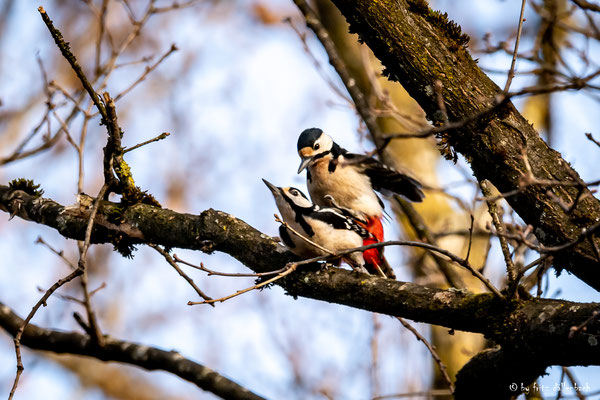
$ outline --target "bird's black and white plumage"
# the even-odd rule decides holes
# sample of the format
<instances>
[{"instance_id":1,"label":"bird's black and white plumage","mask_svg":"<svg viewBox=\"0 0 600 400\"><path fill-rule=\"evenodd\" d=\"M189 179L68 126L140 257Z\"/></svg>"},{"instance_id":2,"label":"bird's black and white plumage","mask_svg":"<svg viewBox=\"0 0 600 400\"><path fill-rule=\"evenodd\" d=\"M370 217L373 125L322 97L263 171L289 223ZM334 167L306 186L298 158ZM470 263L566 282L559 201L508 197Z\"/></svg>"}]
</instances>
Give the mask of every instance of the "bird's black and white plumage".
<instances>
[{"instance_id":1,"label":"bird's black and white plumage","mask_svg":"<svg viewBox=\"0 0 600 400\"><path fill-rule=\"evenodd\" d=\"M325 206L327 202L324 196L329 195L333 197L340 206L351 210L366 217L380 217L383 213L383 204L374 191L375 190L385 195L399 194L414 202L421 202L424 196L419 182L406 174L391 169L372 157L350 153L333 141L331 137L318 128L311 128L303 131L299 137L297 146L299 154L302 160L297 173L307 168L307 184L312 201L319 206Z\"/></svg>"},{"instance_id":2,"label":"bird's black and white plumage","mask_svg":"<svg viewBox=\"0 0 600 400\"><path fill-rule=\"evenodd\" d=\"M374 191L377 191L385 195L399 194L415 202L421 202L424 196L419 182L408 175L387 167L372 157L350 153L333 141L331 137L318 128L311 128L303 131L299 137L297 147L301 160L298 173L307 168L307 186L312 200L316 205L325 206L334 199L337 206L347 211L368 230L372 237L365 239L362 244L366 245L385 241L382 223L384 204ZM394 278L395 274L383 256L384 248L380 247L367 250L362 254L368 271L377 273L381 270L388 278Z\"/></svg>"},{"instance_id":3,"label":"bird's black and white plumage","mask_svg":"<svg viewBox=\"0 0 600 400\"><path fill-rule=\"evenodd\" d=\"M291 187L278 187L263 179L265 183L272 193L283 220L293 229L311 241L328 250L336 252L362 246L364 239L370 237L369 231L344 214L344 211L334 207L320 207L314 204L298 189ZM279 230L280 238L293 253L306 259L330 254L302 239L284 226L280 226ZM358 251L342 257L352 268L366 273L362 252Z\"/></svg>"}]
</instances>

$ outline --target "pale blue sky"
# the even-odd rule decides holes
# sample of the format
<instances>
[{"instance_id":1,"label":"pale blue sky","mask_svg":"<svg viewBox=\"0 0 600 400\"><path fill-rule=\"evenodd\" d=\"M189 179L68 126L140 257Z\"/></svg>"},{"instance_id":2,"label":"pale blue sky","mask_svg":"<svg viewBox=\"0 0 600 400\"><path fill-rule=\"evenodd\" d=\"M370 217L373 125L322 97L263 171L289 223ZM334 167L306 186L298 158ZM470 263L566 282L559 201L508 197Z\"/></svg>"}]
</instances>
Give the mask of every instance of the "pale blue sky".
<instances>
[{"instance_id":1,"label":"pale blue sky","mask_svg":"<svg viewBox=\"0 0 600 400\"><path fill-rule=\"evenodd\" d=\"M304 177L296 174L298 159L295 146L298 133L306 127L321 126L346 148L359 152L371 150L371 144L357 139L358 120L352 110L328 105L341 102L315 70L295 33L285 24L264 27L247 14L252 1L246 0L229 14L206 17L200 10L184 10L172 16L177 21L167 33L151 28L145 32L155 39L155 54L164 53L174 41L180 49L145 82L147 89L160 82L170 82L157 98L148 97L141 86L118 104L127 145L132 145L169 130L172 137L126 155L138 184L162 201L173 174L189 176L178 211L196 213L210 207L229 212L268 234L276 235L275 204L260 179L304 188ZM93 298L98 304L109 305L114 297L120 298L118 315L109 333L120 338L175 350L228 376L251 389L270 398L323 398L300 390L290 395L289 388L295 384L284 352L295 351L301 365L313 367L306 379L339 388L336 399L360 400L369 397L369 343L373 317L366 312L306 299L293 300L279 288L251 293L212 308L185 305L196 298L194 291L153 251L141 247L133 261L110 255L110 267L90 284L94 288L104 281L109 285ZM69 270L41 246L32 244L39 235L76 260L75 244L65 242L54 230L16 219L9 221L0 215L0 267L7 278L0 281L1 299L23 316L40 295L36 287L46 288ZM37 13L37 2L18 2L0 57L0 96L6 109L16 108L41 85L35 56L38 51L43 60L57 51ZM586 180L599 179L597 164L599 150L585 139L584 132L592 131L599 139L597 102L582 95L562 94L558 98L560 133L555 146ZM382 394L406 391L409 381L415 390L428 388L430 359L424 347L388 317L381 317L383 342L390 345L380 352ZM73 203L76 188L75 157L70 147L57 156L50 152L0 168L0 182L25 176L41 184L48 196L67 205ZM98 392L73 393L76 380L54 364L25 351L24 360L26 370L16 398L103 398ZM435 2L477 39L487 30L516 24L520 3L516 0L479 2L439 0ZM99 161L106 134L93 123L88 144L85 191L91 194L99 189L101 173ZM65 329L78 329L69 314L78 307L55 298L35 317L34 323ZM552 278L550 294L560 287L560 297L578 301L600 301L600 295L564 272L560 278ZM252 284L252 279L211 278L188 270L200 287L216 298ZM241 271L245 268L225 254L210 255L176 249L177 255L218 270ZM12 341L0 334L0 385L7 394L15 369ZM152 381L176 393L198 396L198 389L164 373L152 373ZM115 75L110 87L111 92L124 88L137 74L132 68ZM481 65L507 69L511 61L508 56L479 57ZM488 273L498 276L504 267L497 245L493 246ZM264 1L283 15L298 15L292 3L285 0ZM463 179L447 161L439 165L442 183ZM598 368L575 369L581 382L597 383ZM405 249L390 248L386 253L392 265L401 265ZM335 78L317 42L310 40L310 46L330 75ZM35 125L43 108L38 105L28 116ZM139 316L146 314L165 320L160 324L151 324ZM386 226L388 239L399 235L394 222ZM555 372L541 381L551 386L557 379ZM400 279L411 279L405 270L396 267ZM41 1L52 17L52 1ZM505 76L493 75L499 85L504 85ZM513 89L529 82L516 78ZM1 153L6 154L5 141L0 134ZM57 65L47 65L52 80ZM181 74L186 61L191 64L187 73ZM112 318L108 312L99 318Z\"/></svg>"}]
</instances>

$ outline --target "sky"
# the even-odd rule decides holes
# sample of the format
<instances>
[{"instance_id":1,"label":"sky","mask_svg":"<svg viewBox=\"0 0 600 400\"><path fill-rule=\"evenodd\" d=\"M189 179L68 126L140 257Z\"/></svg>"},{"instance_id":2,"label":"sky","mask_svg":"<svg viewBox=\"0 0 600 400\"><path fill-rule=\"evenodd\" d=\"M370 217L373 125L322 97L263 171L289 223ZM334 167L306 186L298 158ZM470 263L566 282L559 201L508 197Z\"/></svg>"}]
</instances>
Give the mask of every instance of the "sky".
<instances>
[{"instance_id":1,"label":"sky","mask_svg":"<svg viewBox=\"0 0 600 400\"><path fill-rule=\"evenodd\" d=\"M172 136L126 155L137 184L177 211L195 213L211 207L233 214L265 233L276 236L278 225L272 217L276 207L261 178L282 186L292 185L305 190L304 177L295 173L299 162L295 145L298 134L307 127L321 127L352 152L372 151L371 143L357 137L358 120L354 112L341 101L316 70L296 34L285 24L263 25L249 12L256 1L239 1L235 9L199 7L151 19L146 32L153 40L144 50L162 54L175 42L180 50L164 62L147 80L117 104L125 133L124 143L127 147L168 131ZM99 270L94 271L91 288L106 282L108 286L93 297L103 312L99 318L113 336L177 351L224 374L260 394L273 398L324 398L309 388L335 388L337 399L361 399L369 397L370 340L373 335L373 316L366 312L307 299L293 300L279 288L250 293L212 308L185 305L196 296L189 286L152 249L140 248L132 261L111 254L109 245L92 252ZM0 281L1 300L24 316L40 295L38 287L46 288L69 271L67 267L42 246L33 244L39 235L76 261L76 247L50 229L0 215L0 268L7 278ZM37 13L37 2L17 2L0 48L0 110L20 108L42 86L36 56L52 61L56 49ZM377 316L382 326L378 338L389 347L380 350L379 377L383 394L401 391L427 389L430 379L428 351L388 317ZM558 135L555 146L586 180L598 180L597 151L583 136L598 126L597 101L583 95L561 94L556 98ZM47 196L67 205L74 203L77 177L75 153L63 143L60 149L0 168L0 181L26 176L41 184ZM78 380L54 362L24 350L25 371L16 399L59 398L104 399L104 395L96 390L74 390ZM480 2L439 0L431 4L444 10L477 40L486 32L516 25L520 3L514 0ZM85 168L87 193L96 193L101 185L100 157L105 138L101 126L90 127ZM63 329L78 329L70 314L77 306L55 297L35 316L33 323ZM565 272L559 277L551 277L549 294L575 301L600 301L600 295ZM199 272L187 270L201 288L215 297L252 285L252 279L209 278ZM178 249L174 252L186 260L224 271L245 272L245 268L225 254L206 255ZM196 398L199 390L165 373L141 373L130 367L131 374L150 374L153 382L171 394ZM12 340L0 334L0 385L7 394L15 370ZM134 67L121 69L109 82L110 93L121 91L140 71ZM265 5L283 16L299 17L292 3L282 0L263 1ZM491 250L489 274L499 277L504 265L497 244ZM480 57L480 65L506 69L510 64L510 56ZM311 38L308 45L327 73L339 85L319 45ZM463 177L445 161L439 166L440 181L451 183ZM305 372L317 357L318 365L306 372L306 382L297 382L290 366L290 353ZM600 381L598 368L576 368L581 383ZM385 252L392 265L400 265L408 254L405 249L391 248ZM66 80L60 60L46 65L50 78ZM43 111L43 101L38 101L25 116L31 128ZM539 382L552 388L560 373L554 368ZM0 133L0 155L10 151L9 140ZM401 235L393 222L386 227L389 239ZM74 22L73 31L85 36L88 27ZM51 16L56 6L50 1L40 1ZM516 78L512 88L530 84L526 79ZM502 87L506 75L495 74L491 76ZM400 279L410 280L408 271L396 269ZM161 23L170 26L168 33L161 34ZM188 178L184 187L177 186L182 176ZM416 324L427 336L427 326ZM529 67L519 63L516 70Z\"/></svg>"}]
</instances>

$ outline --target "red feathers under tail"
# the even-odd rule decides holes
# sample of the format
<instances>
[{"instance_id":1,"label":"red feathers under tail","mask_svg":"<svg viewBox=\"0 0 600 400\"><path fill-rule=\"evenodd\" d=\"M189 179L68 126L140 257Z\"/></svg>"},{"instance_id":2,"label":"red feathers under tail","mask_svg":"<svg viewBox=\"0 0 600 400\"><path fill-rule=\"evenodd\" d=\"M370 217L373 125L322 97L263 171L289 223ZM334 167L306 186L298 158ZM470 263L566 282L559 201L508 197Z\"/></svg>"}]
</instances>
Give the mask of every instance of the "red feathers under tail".
<instances>
[{"instance_id":1,"label":"red feathers under tail","mask_svg":"<svg viewBox=\"0 0 600 400\"><path fill-rule=\"evenodd\" d=\"M396 277L394 272L386 260L383 253L384 251L384 247L380 247L367 250L363 252L363 257L365 261L365 266L370 273L376 275L381 275L377 270L381 270L388 278L395 279ZM370 217L367 221L365 228L374 236L363 240L363 245L368 245L384 241L384 235L383 228L380 217Z\"/></svg>"}]
</instances>

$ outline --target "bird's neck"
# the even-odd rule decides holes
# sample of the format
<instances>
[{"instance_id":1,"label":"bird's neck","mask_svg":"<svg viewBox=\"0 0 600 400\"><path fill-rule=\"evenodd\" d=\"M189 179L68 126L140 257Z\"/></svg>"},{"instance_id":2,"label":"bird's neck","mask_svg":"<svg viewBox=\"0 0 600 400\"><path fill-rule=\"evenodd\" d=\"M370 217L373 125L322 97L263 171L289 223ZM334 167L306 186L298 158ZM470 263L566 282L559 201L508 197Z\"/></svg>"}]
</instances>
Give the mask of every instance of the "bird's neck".
<instances>
[{"instance_id":1,"label":"bird's neck","mask_svg":"<svg viewBox=\"0 0 600 400\"><path fill-rule=\"evenodd\" d=\"M347 151L336 143L334 142L330 151L333 157L333 158L337 158L340 155L347 153Z\"/></svg>"}]
</instances>

